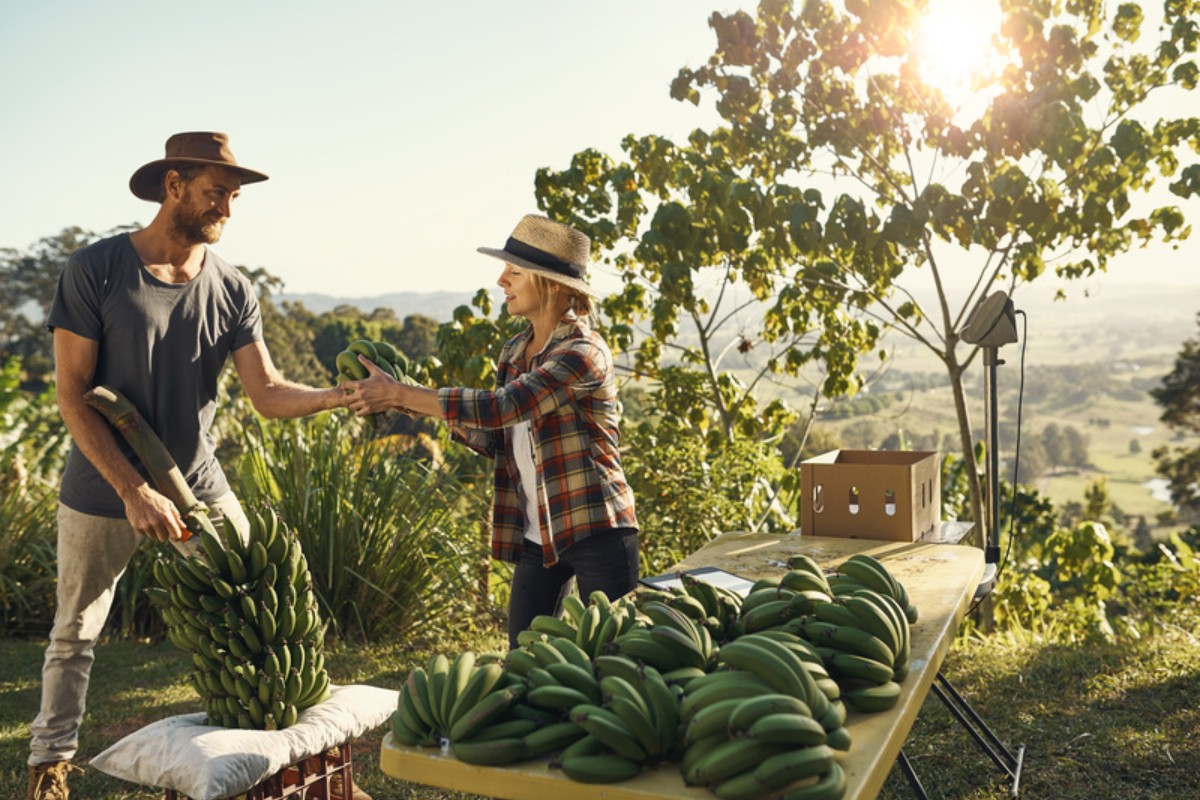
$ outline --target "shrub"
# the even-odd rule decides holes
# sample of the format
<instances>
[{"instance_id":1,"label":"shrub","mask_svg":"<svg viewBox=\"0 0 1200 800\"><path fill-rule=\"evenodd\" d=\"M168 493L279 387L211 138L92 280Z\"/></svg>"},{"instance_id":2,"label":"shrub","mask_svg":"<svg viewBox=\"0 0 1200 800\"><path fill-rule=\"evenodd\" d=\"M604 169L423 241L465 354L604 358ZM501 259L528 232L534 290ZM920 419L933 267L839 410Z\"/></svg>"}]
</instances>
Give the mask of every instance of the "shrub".
<instances>
[{"instance_id":1,"label":"shrub","mask_svg":"<svg viewBox=\"0 0 1200 800\"><path fill-rule=\"evenodd\" d=\"M481 546L474 500L448 467L400 444L396 436L370 441L360 423L339 413L263 425L255 415L241 416L240 437L242 448L237 469L244 504L269 503L298 535L309 563L323 615L339 635L369 640L401 636L430 623L444 630L448 619L471 619L481 574L486 575L487 556Z\"/></svg>"}]
</instances>

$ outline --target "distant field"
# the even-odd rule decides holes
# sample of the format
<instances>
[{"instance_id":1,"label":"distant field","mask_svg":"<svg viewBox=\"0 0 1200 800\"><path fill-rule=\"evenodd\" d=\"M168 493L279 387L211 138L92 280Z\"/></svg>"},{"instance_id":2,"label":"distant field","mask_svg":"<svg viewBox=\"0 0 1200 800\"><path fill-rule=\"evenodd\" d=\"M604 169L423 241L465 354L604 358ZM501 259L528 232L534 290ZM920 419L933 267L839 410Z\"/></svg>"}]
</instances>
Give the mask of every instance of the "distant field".
<instances>
[{"instance_id":1,"label":"distant field","mask_svg":"<svg viewBox=\"0 0 1200 800\"><path fill-rule=\"evenodd\" d=\"M1159 422L1161 411L1147 392L1172 368L1183 341L1196 335L1197 298L1173 294L1161 288L1149 287L1064 303L1028 302L1025 403L1022 424L1023 442L1027 443L1051 423L1074 427L1088 439L1089 465L1084 469L1058 472L1039 481L1038 488L1059 505L1068 501L1082 502L1087 484L1107 477L1109 496L1124 513L1145 516L1152 527L1158 514L1172 510L1169 503L1153 496L1151 481L1158 478L1150 452L1171 442L1172 433ZM949 388L905 392L904 398L875 413L850 419L822 421L822 428L838 437L844 446L864 446L856 437L873 429L877 436L874 446L899 429L910 437L937 434L937 440L959 436ZM1075 403L1061 402L1038 386L1033 372L1083 364L1117 387L1126 387L1119 397L1104 393L1077 398ZM902 374L944 376L944 367L927 352L909 340L897 338L889 342L891 353L889 389L903 388ZM997 380L1002 431L1015 429L1020 373L1021 343L1001 348ZM973 426L980 439L984 430L983 363L978 357L966 373ZM1007 479L1011 480L1012 436L1001 433L1001 450L1008 458ZM1042 398L1031 405L1030 397Z\"/></svg>"}]
</instances>

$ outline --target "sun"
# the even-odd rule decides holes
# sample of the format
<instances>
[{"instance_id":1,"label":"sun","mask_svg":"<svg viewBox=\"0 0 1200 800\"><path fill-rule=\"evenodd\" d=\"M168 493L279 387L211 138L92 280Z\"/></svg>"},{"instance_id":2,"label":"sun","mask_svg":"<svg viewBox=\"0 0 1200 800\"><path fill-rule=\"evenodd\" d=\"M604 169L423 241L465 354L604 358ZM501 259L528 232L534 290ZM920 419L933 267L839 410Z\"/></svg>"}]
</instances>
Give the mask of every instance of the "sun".
<instances>
[{"instance_id":1,"label":"sun","mask_svg":"<svg viewBox=\"0 0 1200 800\"><path fill-rule=\"evenodd\" d=\"M1000 26L1000 10L995 0L931 0L917 26L914 39L921 78L928 85L939 90L952 102L961 103L993 72L998 60L991 39Z\"/></svg>"}]
</instances>

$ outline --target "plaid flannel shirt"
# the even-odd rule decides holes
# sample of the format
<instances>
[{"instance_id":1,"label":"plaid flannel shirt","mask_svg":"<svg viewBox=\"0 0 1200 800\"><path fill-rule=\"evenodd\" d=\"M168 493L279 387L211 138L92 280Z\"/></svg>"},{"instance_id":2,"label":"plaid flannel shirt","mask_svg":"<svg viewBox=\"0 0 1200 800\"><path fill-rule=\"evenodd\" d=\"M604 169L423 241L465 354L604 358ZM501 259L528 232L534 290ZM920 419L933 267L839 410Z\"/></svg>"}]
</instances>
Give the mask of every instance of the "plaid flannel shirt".
<instances>
[{"instance_id":1,"label":"plaid flannel shirt","mask_svg":"<svg viewBox=\"0 0 1200 800\"><path fill-rule=\"evenodd\" d=\"M532 335L531 327L507 341L500 355L495 390L439 388L439 398L445 422L468 430L459 440L495 460L492 553L498 560L518 561L523 548L525 525L518 470L513 454L512 425L529 420L533 434L539 512L545 565L555 564L559 553L587 536L617 528L637 528L633 496L621 466L619 454L619 416L612 355L605 342L583 320L566 319L557 326L544 350L532 358L528 371L520 372L518 358Z\"/></svg>"}]
</instances>

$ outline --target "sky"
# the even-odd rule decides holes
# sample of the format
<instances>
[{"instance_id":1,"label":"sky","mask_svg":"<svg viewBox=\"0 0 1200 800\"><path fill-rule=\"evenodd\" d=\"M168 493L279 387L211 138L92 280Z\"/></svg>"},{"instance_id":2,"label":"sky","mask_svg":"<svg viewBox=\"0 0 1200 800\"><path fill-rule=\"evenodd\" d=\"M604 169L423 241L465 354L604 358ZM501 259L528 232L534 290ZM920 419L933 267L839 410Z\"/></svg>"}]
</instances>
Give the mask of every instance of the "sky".
<instances>
[{"instance_id":1,"label":"sky","mask_svg":"<svg viewBox=\"0 0 1200 800\"><path fill-rule=\"evenodd\" d=\"M699 67L714 48L708 15L754 4L732 0L516 0L444 3L356 0L342 2L213 0L202 5L144 0L60 0L38 4L0 0L0 181L0 247L23 248L70 225L101 232L126 223L148 223L157 207L133 197L126 185L136 167L161 157L167 136L183 130L224 130L240 163L271 175L269 182L246 186L216 251L233 263L266 269L283 280L286 292L361 297L400 291L470 291L495 283L496 262L474 252L477 246L501 246L522 214L537 212L532 183L538 167L566 168L571 155L590 146L615 155L626 133L680 136L714 121L713 113L669 98L669 83L682 66ZM1162 248L1121 259L1103 279L1107 283L1155 281L1200 290L1195 243L1178 252ZM601 291L617 282L600 272L594 280Z\"/></svg>"}]
</instances>

